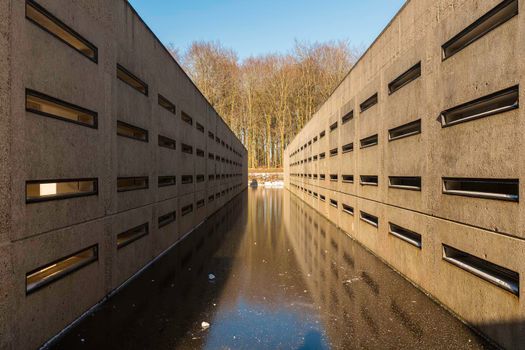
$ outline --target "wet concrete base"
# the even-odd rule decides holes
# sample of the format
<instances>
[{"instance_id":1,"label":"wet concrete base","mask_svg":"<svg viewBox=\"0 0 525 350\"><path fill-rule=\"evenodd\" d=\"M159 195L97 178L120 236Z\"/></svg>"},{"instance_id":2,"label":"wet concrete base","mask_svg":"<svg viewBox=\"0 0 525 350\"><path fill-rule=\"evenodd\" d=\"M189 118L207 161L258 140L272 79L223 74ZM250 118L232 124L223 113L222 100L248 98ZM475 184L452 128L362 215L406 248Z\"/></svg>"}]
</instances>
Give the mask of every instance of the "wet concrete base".
<instances>
[{"instance_id":1,"label":"wet concrete base","mask_svg":"<svg viewBox=\"0 0 525 350\"><path fill-rule=\"evenodd\" d=\"M286 190L274 189L249 189L235 198L178 245L51 345L55 349L362 349L429 349L469 349L492 348L484 340L350 238Z\"/></svg>"}]
</instances>

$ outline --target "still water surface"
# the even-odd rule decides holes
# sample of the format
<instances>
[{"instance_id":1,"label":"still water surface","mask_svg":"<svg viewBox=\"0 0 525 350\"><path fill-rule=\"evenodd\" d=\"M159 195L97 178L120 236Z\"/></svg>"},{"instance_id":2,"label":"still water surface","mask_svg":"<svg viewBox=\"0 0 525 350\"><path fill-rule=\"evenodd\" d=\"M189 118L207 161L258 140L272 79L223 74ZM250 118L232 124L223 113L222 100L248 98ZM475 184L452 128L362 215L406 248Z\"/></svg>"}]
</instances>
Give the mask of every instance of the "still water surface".
<instances>
[{"instance_id":1,"label":"still water surface","mask_svg":"<svg viewBox=\"0 0 525 350\"><path fill-rule=\"evenodd\" d=\"M490 347L482 339L317 213L285 189L247 189L182 242L67 333L52 346L57 349L406 349L477 349ZM203 329L202 322L209 322L209 328Z\"/></svg>"}]
</instances>

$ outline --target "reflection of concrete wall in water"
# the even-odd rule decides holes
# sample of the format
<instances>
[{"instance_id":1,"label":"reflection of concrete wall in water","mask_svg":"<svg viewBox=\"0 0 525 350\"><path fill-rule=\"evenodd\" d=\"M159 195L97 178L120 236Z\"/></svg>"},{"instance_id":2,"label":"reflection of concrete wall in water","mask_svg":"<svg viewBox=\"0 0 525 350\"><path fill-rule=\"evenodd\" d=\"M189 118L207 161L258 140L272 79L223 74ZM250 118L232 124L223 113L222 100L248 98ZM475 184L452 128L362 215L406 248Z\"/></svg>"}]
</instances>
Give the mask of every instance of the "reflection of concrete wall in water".
<instances>
[{"instance_id":1,"label":"reflection of concrete wall in water","mask_svg":"<svg viewBox=\"0 0 525 350\"><path fill-rule=\"evenodd\" d=\"M525 47L518 34L524 25L523 15L524 3L513 0L469 1L423 0L408 2L374 43L328 100L287 148L285 159L285 182L289 189L464 319L504 346L519 347L525 339L525 303L520 278L525 272L525 261L519 258L525 251L525 222L522 218L523 205L519 199L519 180L523 172L518 154L524 154L523 112L518 102L520 78L523 74L521 62Z\"/></svg>"},{"instance_id":2,"label":"reflection of concrete wall in water","mask_svg":"<svg viewBox=\"0 0 525 350\"><path fill-rule=\"evenodd\" d=\"M288 239L293 247L295 256L316 306L320 308L325 316L323 322L331 343L337 348L347 349L356 348L383 348L386 344L393 348L410 348L416 342L423 348L440 348L442 340L450 335L447 325L451 318L446 311L441 309L432 301L358 244L343 233L334 225L296 197L285 191L284 196L283 215ZM458 344L466 344L471 336L469 331L461 332L453 328ZM432 322L427 319L430 315Z\"/></svg>"},{"instance_id":3,"label":"reflection of concrete wall in water","mask_svg":"<svg viewBox=\"0 0 525 350\"><path fill-rule=\"evenodd\" d=\"M53 336L180 239L245 188L247 184L247 156L245 148L126 1L65 2L29 1L0 2L0 77L3 84L0 90L0 288L0 348L34 348Z\"/></svg>"}]
</instances>

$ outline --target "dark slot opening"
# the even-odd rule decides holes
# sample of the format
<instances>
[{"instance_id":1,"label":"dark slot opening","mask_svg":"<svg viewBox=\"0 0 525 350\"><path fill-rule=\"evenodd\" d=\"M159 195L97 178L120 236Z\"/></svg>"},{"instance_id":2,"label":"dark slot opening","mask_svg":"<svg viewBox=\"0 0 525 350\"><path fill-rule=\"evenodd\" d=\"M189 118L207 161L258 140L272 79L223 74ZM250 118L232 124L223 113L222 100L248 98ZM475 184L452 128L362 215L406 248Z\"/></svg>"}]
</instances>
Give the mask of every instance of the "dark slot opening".
<instances>
[{"instance_id":1,"label":"dark slot opening","mask_svg":"<svg viewBox=\"0 0 525 350\"><path fill-rule=\"evenodd\" d=\"M213 194L208 197L208 201L210 202L214 201L214 195Z\"/></svg>"},{"instance_id":2,"label":"dark slot opening","mask_svg":"<svg viewBox=\"0 0 525 350\"><path fill-rule=\"evenodd\" d=\"M336 128L337 130L338 124L337 122L336 122L331 125L330 126L330 132L333 132Z\"/></svg>"},{"instance_id":3,"label":"dark slot opening","mask_svg":"<svg viewBox=\"0 0 525 350\"><path fill-rule=\"evenodd\" d=\"M204 126L197 122L196 123L196 129L201 132L204 133L205 131L205 130Z\"/></svg>"},{"instance_id":4,"label":"dark slot opening","mask_svg":"<svg viewBox=\"0 0 525 350\"><path fill-rule=\"evenodd\" d=\"M337 155L338 153L338 148L334 148L330 150L330 156L332 157Z\"/></svg>"},{"instance_id":5,"label":"dark slot opening","mask_svg":"<svg viewBox=\"0 0 525 350\"><path fill-rule=\"evenodd\" d=\"M378 144L378 135L377 134L361 139L360 142L360 148L365 148L374 146Z\"/></svg>"},{"instance_id":6,"label":"dark slot opening","mask_svg":"<svg viewBox=\"0 0 525 350\"><path fill-rule=\"evenodd\" d=\"M342 175L342 182L345 183L353 183L354 181L354 176L352 175Z\"/></svg>"},{"instance_id":7,"label":"dark slot opening","mask_svg":"<svg viewBox=\"0 0 525 350\"><path fill-rule=\"evenodd\" d=\"M452 56L504 23L518 14L518 0L505 0L477 20L462 31L442 45L443 59L444 60Z\"/></svg>"},{"instance_id":8,"label":"dark slot opening","mask_svg":"<svg viewBox=\"0 0 525 350\"><path fill-rule=\"evenodd\" d=\"M181 211L181 215L184 216L192 212L193 212L193 204L189 204L191 205L187 205L183 207L182 207Z\"/></svg>"},{"instance_id":9,"label":"dark slot opening","mask_svg":"<svg viewBox=\"0 0 525 350\"><path fill-rule=\"evenodd\" d=\"M161 147L167 148L175 150L176 148L176 141L170 138L160 135L158 135L158 145Z\"/></svg>"},{"instance_id":10,"label":"dark slot opening","mask_svg":"<svg viewBox=\"0 0 525 350\"><path fill-rule=\"evenodd\" d=\"M354 208L348 205L343 203L342 206L343 207L342 211L348 214L353 215L354 215Z\"/></svg>"},{"instance_id":11,"label":"dark slot opening","mask_svg":"<svg viewBox=\"0 0 525 350\"><path fill-rule=\"evenodd\" d=\"M354 114L353 110L349 112L342 117L341 122L342 124L346 124L348 122L353 119Z\"/></svg>"},{"instance_id":12,"label":"dark slot opening","mask_svg":"<svg viewBox=\"0 0 525 350\"><path fill-rule=\"evenodd\" d=\"M202 175L196 175L196 182L199 183L204 182L205 178L205 176L201 174Z\"/></svg>"},{"instance_id":13,"label":"dark slot opening","mask_svg":"<svg viewBox=\"0 0 525 350\"><path fill-rule=\"evenodd\" d=\"M334 200L335 199L330 199L330 205L336 208L338 208L338 201Z\"/></svg>"},{"instance_id":14,"label":"dark slot opening","mask_svg":"<svg viewBox=\"0 0 525 350\"><path fill-rule=\"evenodd\" d=\"M407 137L421 133L421 120L417 120L400 126L389 130L389 141L391 141L402 138Z\"/></svg>"},{"instance_id":15,"label":"dark slot opening","mask_svg":"<svg viewBox=\"0 0 525 350\"><path fill-rule=\"evenodd\" d=\"M205 156L205 152L204 151L200 149L196 149L196 155L199 157L203 157Z\"/></svg>"},{"instance_id":16,"label":"dark slot opening","mask_svg":"<svg viewBox=\"0 0 525 350\"><path fill-rule=\"evenodd\" d=\"M313 143L317 142L318 138L316 135L313 139Z\"/></svg>"},{"instance_id":17,"label":"dark slot opening","mask_svg":"<svg viewBox=\"0 0 525 350\"><path fill-rule=\"evenodd\" d=\"M362 185L366 185L377 186L378 184L378 176L372 175L361 175L360 178L360 184Z\"/></svg>"},{"instance_id":18,"label":"dark slot opening","mask_svg":"<svg viewBox=\"0 0 525 350\"><path fill-rule=\"evenodd\" d=\"M346 153L351 152L355 149L354 148L353 142L351 143L349 143L342 146L342 153Z\"/></svg>"},{"instance_id":19,"label":"dark slot opening","mask_svg":"<svg viewBox=\"0 0 525 350\"><path fill-rule=\"evenodd\" d=\"M413 81L421 76L421 62L419 62L391 82L388 86L389 94L391 94Z\"/></svg>"},{"instance_id":20,"label":"dark slot opening","mask_svg":"<svg viewBox=\"0 0 525 350\"><path fill-rule=\"evenodd\" d=\"M378 103L378 94L376 93L370 97L360 104L360 109L361 113L365 111L373 106Z\"/></svg>"},{"instance_id":21,"label":"dark slot opening","mask_svg":"<svg viewBox=\"0 0 525 350\"><path fill-rule=\"evenodd\" d=\"M32 0L28 0L26 3L26 18L33 23L74 49L89 59L96 63L98 62L98 48L84 38L78 33L41 6Z\"/></svg>"},{"instance_id":22,"label":"dark slot opening","mask_svg":"<svg viewBox=\"0 0 525 350\"><path fill-rule=\"evenodd\" d=\"M325 180L325 174L320 174L319 177L320 175L320 180Z\"/></svg>"},{"instance_id":23,"label":"dark slot opening","mask_svg":"<svg viewBox=\"0 0 525 350\"><path fill-rule=\"evenodd\" d=\"M148 223L140 225L117 235L117 249L120 249L141 238L147 235L149 230L148 227Z\"/></svg>"},{"instance_id":24,"label":"dark slot opening","mask_svg":"<svg viewBox=\"0 0 525 350\"><path fill-rule=\"evenodd\" d=\"M119 64L117 64L117 78L128 85L134 89L147 96L148 96L148 85L129 71Z\"/></svg>"},{"instance_id":25,"label":"dark slot opening","mask_svg":"<svg viewBox=\"0 0 525 350\"><path fill-rule=\"evenodd\" d=\"M118 177L117 180L117 191L120 192L139 190L143 189L147 189L149 186L148 181L148 177Z\"/></svg>"},{"instance_id":26,"label":"dark slot opening","mask_svg":"<svg viewBox=\"0 0 525 350\"><path fill-rule=\"evenodd\" d=\"M93 245L93 246L59 259L36 269L26 274L26 294L29 294L66 276L88 265L93 262L98 260L98 245Z\"/></svg>"},{"instance_id":27,"label":"dark slot opening","mask_svg":"<svg viewBox=\"0 0 525 350\"><path fill-rule=\"evenodd\" d=\"M363 211L360 211L360 219L365 222L375 227L378 227L378 217L375 216L367 213Z\"/></svg>"},{"instance_id":28,"label":"dark slot opening","mask_svg":"<svg viewBox=\"0 0 525 350\"><path fill-rule=\"evenodd\" d=\"M214 160L214 154L210 152L209 151L208 157L210 160Z\"/></svg>"},{"instance_id":29,"label":"dark slot opening","mask_svg":"<svg viewBox=\"0 0 525 350\"><path fill-rule=\"evenodd\" d=\"M208 134L209 138L213 140L214 138L214 136L213 132L209 131Z\"/></svg>"},{"instance_id":30,"label":"dark slot opening","mask_svg":"<svg viewBox=\"0 0 525 350\"><path fill-rule=\"evenodd\" d=\"M158 104L170 112L174 114L176 114L176 106L166 98L159 94L158 95Z\"/></svg>"},{"instance_id":31,"label":"dark slot opening","mask_svg":"<svg viewBox=\"0 0 525 350\"><path fill-rule=\"evenodd\" d=\"M330 177L330 181L338 181L338 175L336 174L331 174Z\"/></svg>"},{"instance_id":32,"label":"dark slot opening","mask_svg":"<svg viewBox=\"0 0 525 350\"><path fill-rule=\"evenodd\" d=\"M400 239L421 249L422 245L421 235L417 233L397 225L390 222L389 225L389 233L394 236Z\"/></svg>"},{"instance_id":33,"label":"dark slot opening","mask_svg":"<svg viewBox=\"0 0 525 350\"><path fill-rule=\"evenodd\" d=\"M189 184L193 183L193 176L191 175L182 175L181 178L181 183L184 184Z\"/></svg>"},{"instance_id":34,"label":"dark slot opening","mask_svg":"<svg viewBox=\"0 0 525 350\"><path fill-rule=\"evenodd\" d=\"M324 159L325 157L325 153L323 152L324 153L320 153L319 156L320 159Z\"/></svg>"},{"instance_id":35,"label":"dark slot opening","mask_svg":"<svg viewBox=\"0 0 525 350\"><path fill-rule=\"evenodd\" d=\"M176 221L176 212L174 211L169 213L168 213L159 217L158 220L158 228L160 228L168 225L171 223Z\"/></svg>"},{"instance_id":36,"label":"dark slot opening","mask_svg":"<svg viewBox=\"0 0 525 350\"><path fill-rule=\"evenodd\" d=\"M321 201L325 201L326 199L327 198L323 195L320 195L320 199Z\"/></svg>"},{"instance_id":37,"label":"dark slot opening","mask_svg":"<svg viewBox=\"0 0 525 350\"><path fill-rule=\"evenodd\" d=\"M442 127L445 127L477 119L490 116L519 108L519 86L515 86L477 99L460 105L447 110L443 111L440 116Z\"/></svg>"},{"instance_id":38,"label":"dark slot opening","mask_svg":"<svg viewBox=\"0 0 525 350\"><path fill-rule=\"evenodd\" d=\"M181 150L183 153L192 154L193 154L193 147L189 145L181 143Z\"/></svg>"},{"instance_id":39,"label":"dark slot opening","mask_svg":"<svg viewBox=\"0 0 525 350\"><path fill-rule=\"evenodd\" d=\"M443 178L443 193L448 194L482 198L503 200L519 202L519 179L487 179L465 178Z\"/></svg>"},{"instance_id":40,"label":"dark slot opening","mask_svg":"<svg viewBox=\"0 0 525 350\"><path fill-rule=\"evenodd\" d=\"M203 207L205 204L205 200L203 199L199 200L196 203L196 207L199 208Z\"/></svg>"},{"instance_id":41,"label":"dark slot opening","mask_svg":"<svg viewBox=\"0 0 525 350\"><path fill-rule=\"evenodd\" d=\"M417 177L409 176L405 177L401 176L389 176L389 187L394 188L413 190L420 191L421 189L421 177Z\"/></svg>"},{"instance_id":42,"label":"dark slot opening","mask_svg":"<svg viewBox=\"0 0 525 350\"><path fill-rule=\"evenodd\" d=\"M163 187L176 185L176 176L159 176L158 179L158 187Z\"/></svg>"},{"instance_id":43,"label":"dark slot opening","mask_svg":"<svg viewBox=\"0 0 525 350\"><path fill-rule=\"evenodd\" d=\"M144 129L131 125L121 121L117 121L117 135L137 140L144 142L148 142L148 131Z\"/></svg>"},{"instance_id":44,"label":"dark slot opening","mask_svg":"<svg viewBox=\"0 0 525 350\"><path fill-rule=\"evenodd\" d=\"M193 120L188 114L183 111L181 113L181 120L186 123L190 125L193 125Z\"/></svg>"},{"instance_id":45,"label":"dark slot opening","mask_svg":"<svg viewBox=\"0 0 525 350\"><path fill-rule=\"evenodd\" d=\"M462 269L499 287L519 297L519 273L475 256L459 250L447 245L443 244L443 259L448 262Z\"/></svg>"},{"instance_id":46,"label":"dark slot opening","mask_svg":"<svg viewBox=\"0 0 525 350\"><path fill-rule=\"evenodd\" d=\"M320 139L324 137L325 135L325 131L322 131L319 136Z\"/></svg>"},{"instance_id":47,"label":"dark slot opening","mask_svg":"<svg viewBox=\"0 0 525 350\"><path fill-rule=\"evenodd\" d=\"M93 128L98 128L98 113L55 98L26 88L26 110L30 112L44 116Z\"/></svg>"}]
</instances>

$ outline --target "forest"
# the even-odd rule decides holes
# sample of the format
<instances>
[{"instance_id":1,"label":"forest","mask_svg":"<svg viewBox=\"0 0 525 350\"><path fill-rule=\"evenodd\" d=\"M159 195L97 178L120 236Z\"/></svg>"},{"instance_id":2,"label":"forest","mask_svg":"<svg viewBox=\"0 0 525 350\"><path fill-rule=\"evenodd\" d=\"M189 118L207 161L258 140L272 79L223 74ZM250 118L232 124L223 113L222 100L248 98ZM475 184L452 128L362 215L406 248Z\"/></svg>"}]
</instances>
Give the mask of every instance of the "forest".
<instances>
[{"instance_id":1,"label":"forest","mask_svg":"<svg viewBox=\"0 0 525 350\"><path fill-rule=\"evenodd\" d=\"M296 41L289 53L268 54L240 60L234 50L225 47L219 42L193 42L183 53L170 44L169 50L212 105L248 149L249 168L282 168L283 153L286 146L325 101L346 75L359 57L362 50L352 46L346 41L319 43L305 43Z\"/></svg>"}]
</instances>

